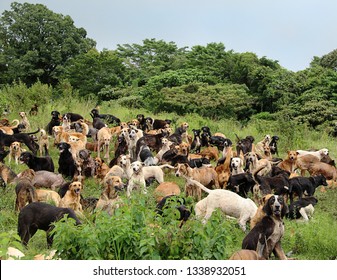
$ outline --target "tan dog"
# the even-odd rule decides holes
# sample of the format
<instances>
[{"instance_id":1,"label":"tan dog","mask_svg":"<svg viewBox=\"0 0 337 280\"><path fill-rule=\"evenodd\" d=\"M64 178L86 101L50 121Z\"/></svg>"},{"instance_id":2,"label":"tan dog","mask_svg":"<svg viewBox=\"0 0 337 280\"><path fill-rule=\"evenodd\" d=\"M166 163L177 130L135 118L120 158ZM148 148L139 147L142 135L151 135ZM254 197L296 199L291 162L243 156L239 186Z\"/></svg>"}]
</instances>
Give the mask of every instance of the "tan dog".
<instances>
[{"instance_id":1,"label":"tan dog","mask_svg":"<svg viewBox=\"0 0 337 280\"><path fill-rule=\"evenodd\" d=\"M45 151L49 151L49 139L47 134L45 130L43 129L40 130L40 135L38 139L39 149L40 156L43 156Z\"/></svg>"},{"instance_id":2,"label":"tan dog","mask_svg":"<svg viewBox=\"0 0 337 280\"><path fill-rule=\"evenodd\" d=\"M23 131L21 132L26 132L30 131L30 123L27 117L25 112L19 112L19 116L21 117L20 125L21 124L25 127Z\"/></svg>"},{"instance_id":3,"label":"tan dog","mask_svg":"<svg viewBox=\"0 0 337 280\"><path fill-rule=\"evenodd\" d=\"M162 138L161 143L162 141L162 146L160 150L158 152L154 158L158 160L157 164L159 162L161 162L163 154L168 151L170 150L170 146L174 143L170 141L166 138Z\"/></svg>"},{"instance_id":4,"label":"tan dog","mask_svg":"<svg viewBox=\"0 0 337 280\"><path fill-rule=\"evenodd\" d=\"M326 163L318 161L319 162L315 162L309 165L308 170L308 171L312 177L313 176L321 174L328 180L332 180L333 181L332 184L336 183L337 176L337 172L336 167Z\"/></svg>"},{"instance_id":5,"label":"tan dog","mask_svg":"<svg viewBox=\"0 0 337 280\"><path fill-rule=\"evenodd\" d=\"M25 151L23 148L22 150L21 143L16 141L14 142L12 142L9 148L10 153L9 154L8 162L10 163L12 159L14 160L17 165L19 162L19 158L21 154L21 152Z\"/></svg>"},{"instance_id":6,"label":"tan dog","mask_svg":"<svg viewBox=\"0 0 337 280\"><path fill-rule=\"evenodd\" d=\"M110 169L108 165L104 162L104 160L98 157L97 156L94 160L95 164L95 176L93 176L99 180L103 180L105 176L106 176Z\"/></svg>"},{"instance_id":7,"label":"tan dog","mask_svg":"<svg viewBox=\"0 0 337 280\"><path fill-rule=\"evenodd\" d=\"M315 156L320 160L325 156L329 155L329 150L327 148L323 148L317 151L309 151L301 150L297 150L298 157L299 157L310 154L311 155Z\"/></svg>"},{"instance_id":8,"label":"tan dog","mask_svg":"<svg viewBox=\"0 0 337 280\"><path fill-rule=\"evenodd\" d=\"M11 183L17 179L17 174L11 169L6 165L1 162L0 163L0 175L4 182L7 184Z\"/></svg>"},{"instance_id":9,"label":"tan dog","mask_svg":"<svg viewBox=\"0 0 337 280\"><path fill-rule=\"evenodd\" d=\"M97 132L98 150L97 156L100 157L100 152L102 147L102 149L104 154L104 158L106 158L109 160L110 143L112 138L112 135L110 130L108 127L104 127L98 130L100 131Z\"/></svg>"},{"instance_id":10,"label":"tan dog","mask_svg":"<svg viewBox=\"0 0 337 280\"><path fill-rule=\"evenodd\" d=\"M266 260L262 257L259 257L257 252L253 250L243 249L240 250L235 252L234 252L229 259L230 260Z\"/></svg>"},{"instance_id":11,"label":"tan dog","mask_svg":"<svg viewBox=\"0 0 337 280\"><path fill-rule=\"evenodd\" d=\"M80 202L81 197L80 196L81 192L83 188L82 183L78 181L73 181L69 186L69 188L64 196L65 197L62 197L60 201L59 206L60 207L70 208L74 210L76 214L81 213L83 212L82 206Z\"/></svg>"},{"instance_id":12,"label":"tan dog","mask_svg":"<svg viewBox=\"0 0 337 280\"><path fill-rule=\"evenodd\" d=\"M73 135L69 135L69 139L68 143L71 147L70 150L72 154L74 160L77 162L79 161L79 153L80 151L85 149L86 144L78 137Z\"/></svg>"},{"instance_id":13,"label":"tan dog","mask_svg":"<svg viewBox=\"0 0 337 280\"><path fill-rule=\"evenodd\" d=\"M36 193L37 201L42 202L50 203L51 202L56 206L58 207L60 203L61 199L59 194L56 192L52 190L40 189L35 189Z\"/></svg>"},{"instance_id":14,"label":"tan dog","mask_svg":"<svg viewBox=\"0 0 337 280\"><path fill-rule=\"evenodd\" d=\"M124 184L119 176L111 176L105 183L105 187L96 205L96 210L101 210L106 211L109 215L113 215L115 209L120 207L121 200L118 194L118 191L120 191L124 188Z\"/></svg>"},{"instance_id":15,"label":"tan dog","mask_svg":"<svg viewBox=\"0 0 337 280\"><path fill-rule=\"evenodd\" d=\"M287 157L277 165L279 167L284 170L289 171L287 172L293 173L295 170L297 166L296 164L297 162L297 152L293 150L288 150L287 153Z\"/></svg>"},{"instance_id":16,"label":"tan dog","mask_svg":"<svg viewBox=\"0 0 337 280\"><path fill-rule=\"evenodd\" d=\"M53 134L54 138L54 144L56 145L61 142L69 142L69 138L71 135L74 136L78 137L79 139L83 141L84 144L88 143L87 142L87 137L83 133L77 132L66 132L62 126L54 126L52 129Z\"/></svg>"},{"instance_id":17,"label":"tan dog","mask_svg":"<svg viewBox=\"0 0 337 280\"><path fill-rule=\"evenodd\" d=\"M257 142L255 146L254 147L255 153L261 158L266 158L271 159L267 156L270 156L270 150L269 145L271 141L271 136L267 134L261 141Z\"/></svg>"},{"instance_id":18,"label":"tan dog","mask_svg":"<svg viewBox=\"0 0 337 280\"><path fill-rule=\"evenodd\" d=\"M320 161L316 156L309 154L307 154L300 157L297 157L296 164L296 168L298 168L301 172L301 176L305 176L305 172L308 170L311 165L315 163L320 162Z\"/></svg>"},{"instance_id":19,"label":"tan dog","mask_svg":"<svg viewBox=\"0 0 337 280\"><path fill-rule=\"evenodd\" d=\"M215 167L215 171L217 172L218 176L218 180L221 188L226 188L227 183L231 174L230 166L231 160L232 151L232 147L229 147L229 148L226 155L225 162L222 164Z\"/></svg>"},{"instance_id":20,"label":"tan dog","mask_svg":"<svg viewBox=\"0 0 337 280\"><path fill-rule=\"evenodd\" d=\"M206 187L210 187L214 186L218 190L220 186L218 179L218 175L214 168L210 167L198 168L192 168L186 163L180 164L179 162L175 168L176 171L175 174L178 177L183 177L193 179L199 182ZM186 181L185 190L186 196L192 196L199 200L201 199L201 189L192 184L188 184Z\"/></svg>"},{"instance_id":21,"label":"tan dog","mask_svg":"<svg viewBox=\"0 0 337 280\"><path fill-rule=\"evenodd\" d=\"M208 158L210 160L215 159L213 160L218 161L219 157L219 151L217 147L208 147L204 149L200 152L200 154L203 158L204 157Z\"/></svg>"},{"instance_id":22,"label":"tan dog","mask_svg":"<svg viewBox=\"0 0 337 280\"><path fill-rule=\"evenodd\" d=\"M154 191L154 195L157 203L158 203L165 197L171 195L180 195L181 192L180 189L179 185L173 182L163 182L158 185L158 186Z\"/></svg>"},{"instance_id":23,"label":"tan dog","mask_svg":"<svg viewBox=\"0 0 337 280\"><path fill-rule=\"evenodd\" d=\"M181 155L188 156L189 154L190 149L190 145L186 142L183 142L181 143L176 147L179 155Z\"/></svg>"},{"instance_id":24,"label":"tan dog","mask_svg":"<svg viewBox=\"0 0 337 280\"><path fill-rule=\"evenodd\" d=\"M261 171L259 171L258 175L263 176L267 175L271 170L272 168L271 162L267 159L261 159L259 160L255 152L249 152L245 155L246 159L246 163L248 160L249 164L249 171L252 175L253 174L255 170L260 169L261 166L265 166L264 167Z\"/></svg>"}]
</instances>

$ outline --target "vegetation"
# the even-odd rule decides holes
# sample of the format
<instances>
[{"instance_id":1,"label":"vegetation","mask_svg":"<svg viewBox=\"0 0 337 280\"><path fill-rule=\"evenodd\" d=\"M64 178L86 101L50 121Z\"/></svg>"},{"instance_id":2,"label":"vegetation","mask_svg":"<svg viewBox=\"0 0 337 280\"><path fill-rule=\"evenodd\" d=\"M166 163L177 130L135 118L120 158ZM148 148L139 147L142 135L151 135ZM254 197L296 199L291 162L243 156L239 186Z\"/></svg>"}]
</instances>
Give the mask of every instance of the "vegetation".
<instances>
[{"instance_id":1,"label":"vegetation","mask_svg":"<svg viewBox=\"0 0 337 280\"><path fill-rule=\"evenodd\" d=\"M71 17L54 13L41 4L22 4L13 2L10 11L5 11L0 18L0 110L10 112L7 116L10 120L18 118L18 111L28 111L36 103L39 107L38 116L30 116L32 129L45 127L50 119L50 112L55 109L63 113L70 111L83 114L86 119L91 120L89 111L99 104L101 112L114 114L124 121L129 121L139 113L172 120L173 128L183 121L189 122L191 129L207 125L215 132L222 132L235 143L235 133L242 137L251 135L260 140L266 133L279 136L280 157L284 157L288 149L328 148L333 158L337 153L335 139L330 136L335 131L337 92L337 50L313 59L309 68L295 73L284 68L277 62L264 57L260 58L254 53L238 53L227 49L223 43L210 43L205 46L177 47L176 43L153 39L146 39L140 44L119 45L115 50L96 51L94 40L87 38L85 29L75 27ZM194 216L179 230L174 211L168 210L168 218L157 217L154 212L155 204L152 194L155 183L150 186L146 197L136 194L129 200L122 194L125 203L112 218L102 214L85 213L82 226L76 227L71 223L56 223L54 247L62 259L226 259L234 251L240 248L244 235L235 222L216 212L204 227ZM283 241L284 250L296 259L337 259L336 189L328 189L326 193L319 189L316 194L319 200L313 220L306 224L285 220L286 231ZM15 194L13 185L9 185L0 192L0 257L4 256L7 246L13 246L22 250L28 259L39 253L47 252L45 233L40 231L34 237L27 248L21 248L16 232L17 215L14 211ZM100 184L93 178L85 181L84 197L99 197L101 190ZM166 174L166 180L177 182L183 191L184 182L170 174ZM50 151L57 169L58 152L53 146ZM13 162L9 166L17 173L26 168L22 165L16 166ZM193 208L194 200L187 199L188 206Z\"/></svg>"}]
</instances>

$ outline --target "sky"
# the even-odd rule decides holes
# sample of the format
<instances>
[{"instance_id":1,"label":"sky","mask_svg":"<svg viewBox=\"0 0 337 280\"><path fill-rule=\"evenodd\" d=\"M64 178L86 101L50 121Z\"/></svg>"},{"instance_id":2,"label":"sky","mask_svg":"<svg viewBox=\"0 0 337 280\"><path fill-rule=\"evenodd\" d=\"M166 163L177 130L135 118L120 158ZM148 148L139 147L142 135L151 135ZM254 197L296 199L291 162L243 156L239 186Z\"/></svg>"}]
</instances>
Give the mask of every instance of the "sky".
<instances>
[{"instance_id":1,"label":"sky","mask_svg":"<svg viewBox=\"0 0 337 280\"><path fill-rule=\"evenodd\" d=\"M41 3L56 13L70 16L74 21L75 27L83 27L87 32L87 37L94 39L98 50L106 49L113 50L120 44L142 44L143 40L152 38L169 42L174 42L179 47L192 47L198 45L206 46L209 42L223 43L227 51L232 50L237 53L252 52L259 56L278 61L282 67L292 71L299 71L309 67L310 63L315 56L321 57L337 48L337 1L329 0L198 0L61 0L20 1L15 2ZM0 14L5 10L10 10L10 0L0 0Z\"/></svg>"}]
</instances>

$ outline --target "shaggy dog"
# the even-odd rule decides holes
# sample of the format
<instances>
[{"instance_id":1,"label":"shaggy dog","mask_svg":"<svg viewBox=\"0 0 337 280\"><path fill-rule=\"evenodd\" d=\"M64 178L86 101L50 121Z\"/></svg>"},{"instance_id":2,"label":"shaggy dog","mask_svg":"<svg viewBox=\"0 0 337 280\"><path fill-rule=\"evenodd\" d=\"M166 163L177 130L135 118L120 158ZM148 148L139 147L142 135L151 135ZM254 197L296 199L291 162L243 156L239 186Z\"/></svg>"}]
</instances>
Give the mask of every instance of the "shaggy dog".
<instances>
[{"instance_id":1,"label":"shaggy dog","mask_svg":"<svg viewBox=\"0 0 337 280\"><path fill-rule=\"evenodd\" d=\"M81 196L80 196L83 186L82 188L82 183L78 181L73 181L69 186L69 188L66 193L62 198L59 204L60 207L65 207L73 209L76 213L80 213L83 211L82 206L80 202Z\"/></svg>"},{"instance_id":2,"label":"shaggy dog","mask_svg":"<svg viewBox=\"0 0 337 280\"><path fill-rule=\"evenodd\" d=\"M48 155L44 157L38 157L33 154L30 152L24 152L20 155L19 159L21 163L25 163L29 168L35 170L33 171L46 170L52 172L54 172L54 164L52 158Z\"/></svg>"},{"instance_id":3,"label":"shaggy dog","mask_svg":"<svg viewBox=\"0 0 337 280\"><path fill-rule=\"evenodd\" d=\"M48 204L40 202L33 202L24 207L20 212L18 218L18 235L20 236L22 243L26 246L31 238L32 238L39 228L40 229L46 231L47 239L47 243L48 247L51 247L53 242L53 236L51 233L52 229L54 228L53 223L61 219L66 215L70 218L75 220L77 225L81 224L80 220L77 217L73 210L68 208L61 208Z\"/></svg>"},{"instance_id":4,"label":"shaggy dog","mask_svg":"<svg viewBox=\"0 0 337 280\"><path fill-rule=\"evenodd\" d=\"M262 219L246 236L243 240L242 245L242 249L247 249L257 251L259 258L269 259L272 252L280 259L287 259L283 250L281 246L281 239L284 233L284 224L282 219L286 214L288 212L288 208L284 201L282 197L277 195L272 195L268 200L264 208L264 212L267 214Z\"/></svg>"},{"instance_id":5,"label":"shaggy dog","mask_svg":"<svg viewBox=\"0 0 337 280\"><path fill-rule=\"evenodd\" d=\"M44 154L43 152L47 150L48 152L49 150L49 139L47 133L44 129L41 129L40 131L40 135L38 139L39 150L40 156L43 156Z\"/></svg>"},{"instance_id":6,"label":"shaggy dog","mask_svg":"<svg viewBox=\"0 0 337 280\"><path fill-rule=\"evenodd\" d=\"M286 216L287 218L292 219L298 219L303 218L304 221L309 221L310 218L312 218L314 211L314 207L317 203L318 201L315 197L311 196L312 197L305 197L301 198L298 200L291 203L289 207L289 211Z\"/></svg>"},{"instance_id":7,"label":"shaggy dog","mask_svg":"<svg viewBox=\"0 0 337 280\"><path fill-rule=\"evenodd\" d=\"M16 211L20 211L27 203L31 203L37 201L37 198L35 189L33 185L32 186L32 181L35 175L35 173L32 169L28 169L24 171L23 171L21 176L18 180L15 188L16 196L15 209Z\"/></svg>"},{"instance_id":8,"label":"shaggy dog","mask_svg":"<svg viewBox=\"0 0 337 280\"><path fill-rule=\"evenodd\" d=\"M96 205L96 210L101 210L106 211L109 215L113 214L115 209L118 208L121 201L120 197L118 196L118 192L123 190L124 186L124 185L120 177L116 176L111 176L105 183L105 187Z\"/></svg>"},{"instance_id":9,"label":"shaggy dog","mask_svg":"<svg viewBox=\"0 0 337 280\"><path fill-rule=\"evenodd\" d=\"M253 218L257 210L257 206L255 204L252 200L248 198L244 198L233 192L227 190L221 189L211 190L207 188L195 180L187 179L189 184L193 184L200 188L207 193L209 193L207 197L199 201L195 206L195 213L197 218L203 218L203 223L206 223L211 216L214 210L219 209L225 214L231 217L238 219L239 224L242 230L246 232L246 224L249 220Z\"/></svg>"}]
</instances>

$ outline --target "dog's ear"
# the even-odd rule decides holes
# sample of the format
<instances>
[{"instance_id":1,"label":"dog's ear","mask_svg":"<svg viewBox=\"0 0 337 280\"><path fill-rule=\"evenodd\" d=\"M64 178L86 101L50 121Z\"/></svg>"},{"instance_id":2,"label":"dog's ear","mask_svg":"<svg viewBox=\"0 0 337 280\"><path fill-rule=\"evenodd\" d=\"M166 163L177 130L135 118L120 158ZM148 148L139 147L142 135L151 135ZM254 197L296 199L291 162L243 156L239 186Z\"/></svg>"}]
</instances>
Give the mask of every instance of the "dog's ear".
<instances>
[{"instance_id":1,"label":"dog's ear","mask_svg":"<svg viewBox=\"0 0 337 280\"><path fill-rule=\"evenodd\" d=\"M267 202L268 203L265 203L263 207L263 211L265 212L267 216L271 216L273 213L272 209L271 209L269 201L270 201L270 200L273 196L269 198Z\"/></svg>"}]
</instances>

